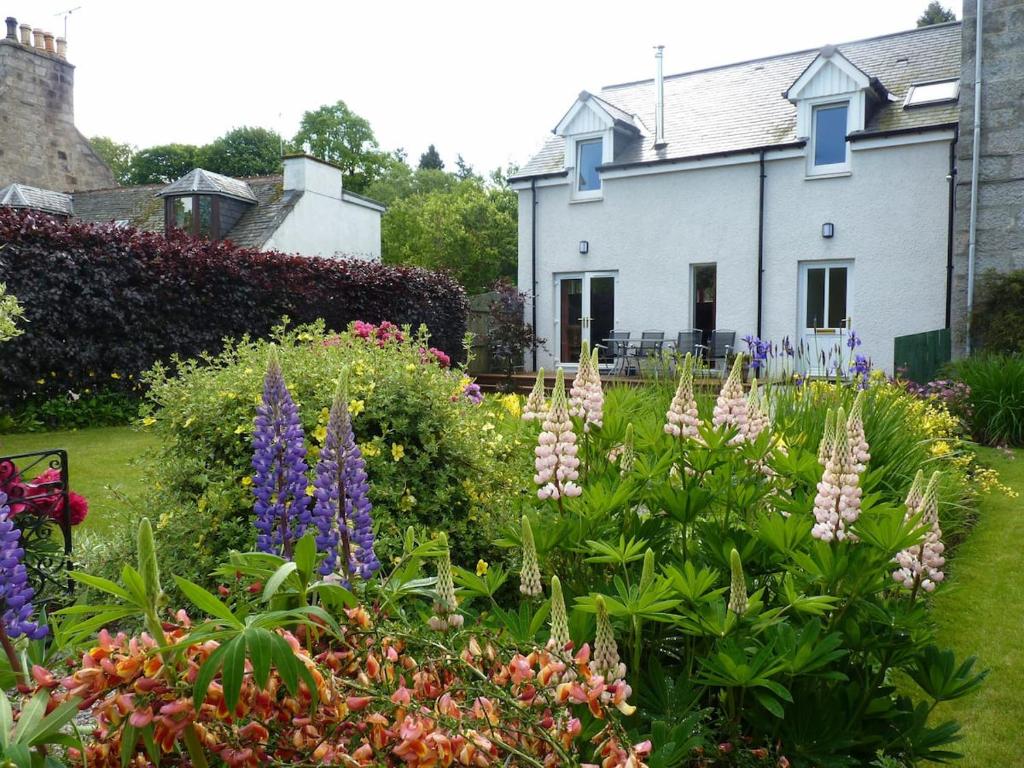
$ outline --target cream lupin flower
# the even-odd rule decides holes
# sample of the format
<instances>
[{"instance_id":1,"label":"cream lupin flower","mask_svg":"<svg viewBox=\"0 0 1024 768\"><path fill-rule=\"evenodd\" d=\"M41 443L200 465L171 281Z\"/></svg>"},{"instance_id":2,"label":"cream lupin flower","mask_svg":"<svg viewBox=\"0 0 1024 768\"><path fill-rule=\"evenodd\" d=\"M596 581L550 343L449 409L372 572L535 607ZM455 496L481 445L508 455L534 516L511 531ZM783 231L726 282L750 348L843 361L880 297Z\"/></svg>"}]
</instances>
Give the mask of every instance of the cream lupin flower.
<instances>
[{"instance_id":1,"label":"cream lupin flower","mask_svg":"<svg viewBox=\"0 0 1024 768\"><path fill-rule=\"evenodd\" d=\"M857 472L863 473L870 459L869 446L866 438L863 421L863 408L864 390L860 390L857 395L851 410L848 422L848 430L850 438L851 459Z\"/></svg>"},{"instance_id":2,"label":"cream lupin flower","mask_svg":"<svg viewBox=\"0 0 1024 768\"><path fill-rule=\"evenodd\" d=\"M529 519L524 515L522 519L522 559L520 592L528 596L539 596L542 592L541 576L540 572L536 548L531 525Z\"/></svg>"},{"instance_id":3,"label":"cream lupin flower","mask_svg":"<svg viewBox=\"0 0 1024 768\"><path fill-rule=\"evenodd\" d=\"M596 347L591 354L588 378L585 387L585 395L583 404L585 411L584 431L589 432L592 425L599 428L603 427L603 409L604 397L599 365L599 354Z\"/></svg>"},{"instance_id":4,"label":"cream lupin flower","mask_svg":"<svg viewBox=\"0 0 1024 768\"><path fill-rule=\"evenodd\" d=\"M920 493L920 484L918 480L923 474L919 472L908 498L906 520L918 514L922 515L922 524L928 527L920 544L906 549L897 554L894 560L900 567L895 570L892 575L895 581L916 594L917 589L923 589L927 592L934 591L936 584L944 579L942 568L945 562L944 553L944 545L941 540L941 531L938 516L938 484L942 473L934 472L923 494L918 497L912 498L915 486ZM911 505L911 501L916 502L916 507Z\"/></svg>"},{"instance_id":5,"label":"cream lupin flower","mask_svg":"<svg viewBox=\"0 0 1024 768\"><path fill-rule=\"evenodd\" d=\"M748 411L747 402L744 396L741 378L743 355L737 355L729 375L724 383L713 411L713 425L718 428L733 428L737 430L737 434L729 440L730 444L739 444L745 440L748 428Z\"/></svg>"},{"instance_id":6,"label":"cream lupin flower","mask_svg":"<svg viewBox=\"0 0 1024 768\"><path fill-rule=\"evenodd\" d=\"M925 486L923 470L919 469L913 481L905 501L905 505L911 515L918 514L921 510L921 505L923 498Z\"/></svg>"},{"instance_id":7,"label":"cream lupin flower","mask_svg":"<svg viewBox=\"0 0 1024 768\"><path fill-rule=\"evenodd\" d=\"M559 499L563 497L575 497L581 495L582 490L576 483L580 461L577 457L576 437L569 414L564 385L564 372L558 368L550 409L545 416L535 452L535 483L540 487L537 493L540 499Z\"/></svg>"},{"instance_id":8,"label":"cream lupin flower","mask_svg":"<svg viewBox=\"0 0 1024 768\"><path fill-rule=\"evenodd\" d=\"M603 423L603 392L599 369L598 349L591 351L587 342L583 342L578 369L569 393L568 410L570 416L579 417L583 422L583 429L585 433L589 432L592 426L601 427Z\"/></svg>"},{"instance_id":9,"label":"cream lupin flower","mask_svg":"<svg viewBox=\"0 0 1024 768\"><path fill-rule=\"evenodd\" d=\"M533 388L527 399L522 411L521 418L525 421L542 420L547 412L547 406L545 397L544 374L544 369L540 368L537 373L537 377Z\"/></svg>"},{"instance_id":10,"label":"cream lupin flower","mask_svg":"<svg viewBox=\"0 0 1024 768\"><path fill-rule=\"evenodd\" d=\"M442 552L438 559L437 566L436 599L434 605L434 614L428 621L429 627L436 631L445 631L450 628L461 627L465 618L457 612L457 607L450 554L446 533L442 532L439 536L439 542L442 548Z\"/></svg>"},{"instance_id":11,"label":"cream lupin flower","mask_svg":"<svg viewBox=\"0 0 1024 768\"><path fill-rule=\"evenodd\" d=\"M596 634L594 647L593 666L593 672L603 677L606 683L611 683L622 680L626 673L626 667L620 660L614 634L603 596L599 595L595 599L597 611Z\"/></svg>"},{"instance_id":12,"label":"cream lupin flower","mask_svg":"<svg viewBox=\"0 0 1024 768\"><path fill-rule=\"evenodd\" d=\"M832 454L835 440L835 414L830 408L826 414L823 433L818 452L818 461L824 468Z\"/></svg>"},{"instance_id":13,"label":"cream lupin flower","mask_svg":"<svg viewBox=\"0 0 1024 768\"><path fill-rule=\"evenodd\" d=\"M666 415L666 423L663 428L667 434L684 439L699 439L699 415L693 387L693 357L688 353L683 362L679 382L674 396Z\"/></svg>"},{"instance_id":14,"label":"cream lupin flower","mask_svg":"<svg viewBox=\"0 0 1024 768\"><path fill-rule=\"evenodd\" d=\"M749 605L744 572L740 556L737 550L733 548L730 554L730 560L731 580L728 610L741 617L746 611Z\"/></svg>"},{"instance_id":15,"label":"cream lupin flower","mask_svg":"<svg viewBox=\"0 0 1024 768\"><path fill-rule=\"evenodd\" d=\"M747 399L748 419L747 428L745 436L748 441L755 441L770 425L770 419L762 397L759 391L757 378L753 377Z\"/></svg>"},{"instance_id":16,"label":"cream lupin flower","mask_svg":"<svg viewBox=\"0 0 1024 768\"><path fill-rule=\"evenodd\" d=\"M549 643L555 649L561 651L565 650L571 642L568 625L567 613L560 581L557 576L553 576L551 582L551 604L549 617L551 634Z\"/></svg>"},{"instance_id":17,"label":"cream lupin flower","mask_svg":"<svg viewBox=\"0 0 1024 768\"><path fill-rule=\"evenodd\" d=\"M853 437L844 412L841 407L836 413L833 445L831 455L826 463L815 500L814 511L816 522L811 532L814 537L824 541L857 541L856 537L847 527L859 518L862 490L859 486L859 473L853 459Z\"/></svg>"},{"instance_id":18,"label":"cream lupin flower","mask_svg":"<svg viewBox=\"0 0 1024 768\"><path fill-rule=\"evenodd\" d=\"M585 403L587 391L587 384L590 374L591 359L588 341L583 341L577 371L569 391L568 410L570 416L584 418L586 414Z\"/></svg>"}]
</instances>

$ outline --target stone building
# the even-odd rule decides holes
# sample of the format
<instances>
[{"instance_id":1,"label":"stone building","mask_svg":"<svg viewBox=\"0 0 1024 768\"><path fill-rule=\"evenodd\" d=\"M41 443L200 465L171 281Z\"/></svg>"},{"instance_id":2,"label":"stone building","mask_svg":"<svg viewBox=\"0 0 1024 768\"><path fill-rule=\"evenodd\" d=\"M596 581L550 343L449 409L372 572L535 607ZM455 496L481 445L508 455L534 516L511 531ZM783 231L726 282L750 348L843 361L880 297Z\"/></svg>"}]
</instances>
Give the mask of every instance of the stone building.
<instances>
[{"instance_id":1,"label":"stone building","mask_svg":"<svg viewBox=\"0 0 1024 768\"><path fill-rule=\"evenodd\" d=\"M0 206L35 210L53 216L115 224L164 233L177 229L209 240L228 240L242 247L307 255L379 260L381 256L380 223L384 205L344 189L341 168L301 153L282 158L283 174L249 179L234 179L198 168L169 184L118 186L109 168L75 127L73 104L73 66L66 61L66 41L7 17L5 38L0 39Z\"/></svg>"},{"instance_id":2,"label":"stone building","mask_svg":"<svg viewBox=\"0 0 1024 768\"><path fill-rule=\"evenodd\" d=\"M1024 269L1024 0L983 0L982 15L980 134L974 259L975 293L979 277L992 270L1002 272ZM977 0L965 0L962 33L961 83L955 219L955 250L952 289L952 324L954 355L965 354L968 323L971 199L978 11Z\"/></svg>"},{"instance_id":3,"label":"stone building","mask_svg":"<svg viewBox=\"0 0 1024 768\"><path fill-rule=\"evenodd\" d=\"M116 182L110 170L75 126L73 96L74 66L67 61L65 40L26 24L19 24L9 16L6 20L6 37L0 40L0 188L12 183L25 183L36 187L65 192L74 190L114 186Z\"/></svg>"}]
</instances>

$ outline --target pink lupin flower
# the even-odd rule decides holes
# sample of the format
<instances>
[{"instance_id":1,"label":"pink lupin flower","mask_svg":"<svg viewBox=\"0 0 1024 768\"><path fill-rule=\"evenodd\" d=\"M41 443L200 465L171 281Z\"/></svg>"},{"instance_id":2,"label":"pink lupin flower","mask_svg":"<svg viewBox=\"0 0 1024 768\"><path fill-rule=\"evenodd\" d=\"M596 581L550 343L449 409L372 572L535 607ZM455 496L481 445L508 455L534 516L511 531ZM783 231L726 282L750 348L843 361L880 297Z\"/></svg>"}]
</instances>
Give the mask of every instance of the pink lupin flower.
<instances>
[{"instance_id":1,"label":"pink lupin flower","mask_svg":"<svg viewBox=\"0 0 1024 768\"><path fill-rule=\"evenodd\" d=\"M693 379L693 358L688 353L682 365L682 370L675 394L666 415L666 423L663 430L668 434L683 439L699 439L699 418L697 404L694 394Z\"/></svg>"},{"instance_id":2,"label":"pink lupin flower","mask_svg":"<svg viewBox=\"0 0 1024 768\"><path fill-rule=\"evenodd\" d=\"M814 505L815 524L812 528L812 536L823 541L858 541L848 527L859 518L862 490L859 486L859 472L854 463L851 431L843 409L839 408L835 417L834 439L831 454L825 465L822 479L819 483Z\"/></svg>"},{"instance_id":3,"label":"pink lupin flower","mask_svg":"<svg viewBox=\"0 0 1024 768\"><path fill-rule=\"evenodd\" d=\"M550 408L544 418L535 453L535 483L540 487L537 493L540 499L560 499L564 497L578 497L583 491L576 483L580 461L577 457L576 437L569 414L565 391L563 370L558 368Z\"/></svg>"},{"instance_id":4,"label":"pink lupin flower","mask_svg":"<svg viewBox=\"0 0 1024 768\"><path fill-rule=\"evenodd\" d=\"M903 550L893 560L899 567L891 573L895 582L912 591L914 597L920 588L930 593L944 578L943 567L945 560L938 515L937 491L941 473L935 471L922 495L923 473L919 471L908 497L906 521L921 514L921 522L927 529L920 544Z\"/></svg>"},{"instance_id":5,"label":"pink lupin flower","mask_svg":"<svg viewBox=\"0 0 1024 768\"><path fill-rule=\"evenodd\" d=\"M542 420L547 411L547 406L545 397L544 374L544 369L540 368L537 373L537 377L533 388L524 405L521 417L524 421Z\"/></svg>"},{"instance_id":6,"label":"pink lupin flower","mask_svg":"<svg viewBox=\"0 0 1024 768\"><path fill-rule=\"evenodd\" d=\"M729 375L724 383L714 408L712 422L716 428L735 428L738 433L728 442L733 445L745 442L748 426L748 408L741 381L741 374L743 355L737 355Z\"/></svg>"}]
</instances>

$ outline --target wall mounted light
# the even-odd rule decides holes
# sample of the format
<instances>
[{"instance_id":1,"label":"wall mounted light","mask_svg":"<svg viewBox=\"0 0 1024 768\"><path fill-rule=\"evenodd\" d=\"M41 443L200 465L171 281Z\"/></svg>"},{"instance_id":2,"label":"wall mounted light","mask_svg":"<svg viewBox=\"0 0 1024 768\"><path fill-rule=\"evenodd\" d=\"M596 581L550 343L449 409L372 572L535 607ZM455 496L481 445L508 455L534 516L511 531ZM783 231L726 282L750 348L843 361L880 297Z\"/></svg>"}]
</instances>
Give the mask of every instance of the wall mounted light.
<instances>
[{"instance_id":1,"label":"wall mounted light","mask_svg":"<svg viewBox=\"0 0 1024 768\"><path fill-rule=\"evenodd\" d=\"M822 224L822 238L832 238L834 235L834 224L831 222L827 222Z\"/></svg>"},{"instance_id":2,"label":"wall mounted light","mask_svg":"<svg viewBox=\"0 0 1024 768\"><path fill-rule=\"evenodd\" d=\"M578 248L580 254L587 254L589 251L589 242L585 240L580 240Z\"/></svg>"}]
</instances>

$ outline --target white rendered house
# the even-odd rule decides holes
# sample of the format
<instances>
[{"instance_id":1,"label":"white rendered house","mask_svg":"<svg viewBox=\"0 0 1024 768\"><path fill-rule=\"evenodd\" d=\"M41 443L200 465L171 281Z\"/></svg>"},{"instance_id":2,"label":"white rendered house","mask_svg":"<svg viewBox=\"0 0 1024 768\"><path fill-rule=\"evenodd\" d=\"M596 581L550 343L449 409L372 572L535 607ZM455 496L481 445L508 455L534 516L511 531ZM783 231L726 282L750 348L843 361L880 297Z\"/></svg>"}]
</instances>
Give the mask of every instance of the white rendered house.
<instances>
[{"instance_id":1,"label":"white rendered house","mask_svg":"<svg viewBox=\"0 0 1024 768\"><path fill-rule=\"evenodd\" d=\"M581 93L541 150L511 182L519 194L519 288L533 296L525 311L547 344L526 367L570 365L578 358L580 341L599 343L615 330L662 330L667 341L684 329L734 329L739 348L744 335L821 347L842 344L851 329L864 341L859 351L885 370L892 370L894 337L949 327L954 168L960 70L960 26L957 22L807 51L603 88L599 94Z\"/></svg>"}]
</instances>

